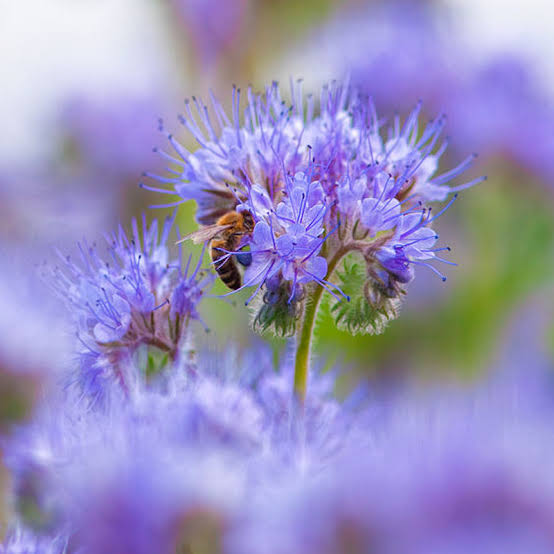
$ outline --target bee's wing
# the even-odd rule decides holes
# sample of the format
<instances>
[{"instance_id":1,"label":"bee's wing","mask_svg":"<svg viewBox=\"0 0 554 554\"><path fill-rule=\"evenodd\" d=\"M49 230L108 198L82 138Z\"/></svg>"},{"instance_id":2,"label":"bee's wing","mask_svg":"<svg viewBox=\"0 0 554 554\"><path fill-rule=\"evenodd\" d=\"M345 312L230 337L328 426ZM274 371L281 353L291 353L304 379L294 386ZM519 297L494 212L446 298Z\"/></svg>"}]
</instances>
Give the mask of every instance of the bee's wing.
<instances>
[{"instance_id":1,"label":"bee's wing","mask_svg":"<svg viewBox=\"0 0 554 554\"><path fill-rule=\"evenodd\" d=\"M181 243L187 240L192 240L196 244L204 243L214 238L222 231L232 227L232 225L222 225L214 224L202 228L196 231L185 236L176 243L177 244Z\"/></svg>"}]
</instances>

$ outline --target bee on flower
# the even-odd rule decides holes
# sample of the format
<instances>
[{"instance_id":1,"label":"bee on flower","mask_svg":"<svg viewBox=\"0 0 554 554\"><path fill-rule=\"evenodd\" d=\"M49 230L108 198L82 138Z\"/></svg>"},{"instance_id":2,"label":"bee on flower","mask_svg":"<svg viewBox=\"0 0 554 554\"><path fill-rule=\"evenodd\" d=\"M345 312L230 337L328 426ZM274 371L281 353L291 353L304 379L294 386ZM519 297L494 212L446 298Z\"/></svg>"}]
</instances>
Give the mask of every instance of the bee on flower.
<instances>
[{"instance_id":1,"label":"bee on flower","mask_svg":"<svg viewBox=\"0 0 554 554\"><path fill-rule=\"evenodd\" d=\"M239 89L233 89L232 118L228 117L219 103L212 96L210 108L196 99L179 119L199 143L199 149L189 153L172 134L166 135L174 152L159 151L172 165L170 177L150 175L169 187L141 185L148 190L181 196L177 204L193 198L198 204L196 219L202 225L212 226L228 213L248 213L255 223L236 242L221 246L213 258L216 270L249 255L242 279L233 279L232 289L253 288L247 304L256 296L254 321L262 328L294 333L304 298L318 301L324 289L331 296L337 323L355 332L379 332L388 319L394 317L406 284L413 279L415 265L429 268L445 280L445 276L434 266L435 262L452 264L437 254L448 247L434 247L438 237L431 224L451 205L458 192L485 179L455 182L474 160L473 154L449 172L439 173L439 161L447 147L447 141L439 142L446 121L442 115L420 128L420 102L403 122L397 116L388 127L379 118L372 100L345 84L334 82L321 88L318 102L312 95L304 96L301 82L291 83L290 104L283 100L276 83L266 89L264 96L247 91L247 103L241 115ZM447 200L446 205L435 216L427 203ZM354 281L362 286L352 287Z\"/></svg>"}]
</instances>

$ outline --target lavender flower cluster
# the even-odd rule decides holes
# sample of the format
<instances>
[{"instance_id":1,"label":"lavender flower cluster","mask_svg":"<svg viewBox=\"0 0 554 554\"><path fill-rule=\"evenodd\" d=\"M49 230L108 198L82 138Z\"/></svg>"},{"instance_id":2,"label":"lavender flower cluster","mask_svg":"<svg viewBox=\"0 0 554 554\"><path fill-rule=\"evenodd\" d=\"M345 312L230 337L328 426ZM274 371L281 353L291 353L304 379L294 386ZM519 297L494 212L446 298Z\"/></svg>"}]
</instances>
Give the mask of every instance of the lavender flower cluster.
<instances>
[{"instance_id":1,"label":"lavender flower cluster","mask_svg":"<svg viewBox=\"0 0 554 554\"><path fill-rule=\"evenodd\" d=\"M554 490L550 472L543 462L553 455L549 421L553 414L551 382L545 374L499 374L480 387L444 385L425 390L412 385L395 392L375 385L369 390L356 390L341 404L332 396L334 378L318 374L307 400L303 423L291 432L290 368L285 362L276 374L268 350L259 349L240 355L232 348L224 355L200 357L196 376L175 369L156 387L137 380L130 396L113 394L103 410L85 408L77 396L52 394L37 412L35 421L4 441L5 463L12 472L14 503L19 518L11 527L1 553L134 552L278 553L367 552L429 553L494 552L547 554L554 546Z\"/></svg>"},{"instance_id":2,"label":"lavender flower cluster","mask_svg":"<svg viewBox=\"0 0 554 554\"><path fill-rule=\"evenodd\" d=\"M169 177L146 173L170 188L142 184L143 188L159 193L180 195L180 203L193 198L198 204L196 221L206 226L218 225L227 212L250 213L255 223L253 233L243 233L237 249L225 249L217 261L216 269L230 258L249 252L243 287L255 287L247 304L263 289L263 301L255 305L255 326L292 335L300 308L295 305L315 288L322 287L334 298L338 323L354 332L380 332L386 320L396 315L398 300L414 276L414 266L426 266L446 280L433 262L451 263L439 256L448 247L434 247L438 236L431 225L455 200L457 192L482 181L483 177L451 184L473 163L473 154L449 171L439 171L439 161L447 146L447 141L439 142L446 121L442 115L419 128L420 103L402 123L398 116L388 126L378 117L372 99L356 92L351 86L334 82L323 87L318 101L302 94L302 81L291 84L291 104L283 100L276 82L260 96L249 89L241 118L240 89L233 89L232 118L227 116L220 103L212 97L210 109L195 97L180 120L201 147L191 153L171 134L166 135L174 152L159 152L171 164ZM353 259L359 263L354 267L365 286L349 294L349 279L343 276ZM447 200L446 205L434 215L427 203ZM354 300L350 309L338 304Z\"/></svg>"},{"instance_id":3,"label":"lavender flower cluster","mask_svg":"<svg viewBox=\"0 0 554 554\"><path fill-rule=\"evenodd\" d=\"M327 290L337 322L352 332L378 330L394 315L403 287L414 278L413 267L442 261L431 224L453 203L456 193L483 179L452 183L471 165L473 155L448 172L437 170L447 142L438 143L445 121L441 116L419 129L419 104L403 123L395 118L386 137L371 100L338 83L324 88L317 103L294 84L291 105L284 103L275 84L262 97L251 93L241 120L239 90L235 90L231 120L213 99L214 128L208 108L195 101L203 132L189 107L182 121L201 145L193 154L169 134L176 155L160 152L171 163L168 189L143 187L197 201L197 220L212 237L210 247L217 274L225 263L244 265L242 287L254 287L247 302L256 297L254 327L290 334L301 321L296 340L277 364L269 347L252 347L244 352L230 344L224 353L196 349L193 338L203 325L199 306L217 275L190 256L185 259L174 212L163 224L132 221L130 234L121 227L101 244L81 242L74 257L59 253L57 265L40 266L43 278L67 309L66 334L74 345L57 347L56 332L47 346L66 353L49 365L39 363L45 347L27 354L33 372L55 376L42 390L32 421L8 420L0 409L0 453L10 476L9 492L8 529L0 554L172 553L295 554L354 552L411 553L548 553L554 550L554 483L545 464L554 447L548 423L554 409L550 378L546 373L498 374L482 386L443 385L423 390L414 384L393 388L377 383L355 386L339 401L336 372L310 371L310 390L306 392L311 336L321 295ZM1 357L1 377L27 358L17 354ZM37 316L41 336L50 339L52 330ZM435 215L427 203L447 201ZM248 213L253 228L236 226ZM17 337L6 325L1 338ZM35 311L45 304L29 301Z\"/></svg>"},{"instance_id":4,"label":"lavender flower cluster","mask_svg":"<svg viewBox=\"0 0 554 554\"><path fill-rule=\"evenodd\" d=\"M501 158L540 178L549 187L554 175L552 157L544 153L552 150L554 138L554 113L539 66L520 53L512 52L486 54L460 38L460 19L452 18L446 6L436 6L431 3L397 0L379 5L355 5L346 10L339 10L335 16L316 28L302 46L301 66L322 66L332 74L337 71L348 71L357 86L373 95L385 113L391 113L413 98L414 92L424 99L426 109L444 109L448 114L454 153L464 152L467 144L471 144L487 159Z\"/></svg>"}]
</instances>

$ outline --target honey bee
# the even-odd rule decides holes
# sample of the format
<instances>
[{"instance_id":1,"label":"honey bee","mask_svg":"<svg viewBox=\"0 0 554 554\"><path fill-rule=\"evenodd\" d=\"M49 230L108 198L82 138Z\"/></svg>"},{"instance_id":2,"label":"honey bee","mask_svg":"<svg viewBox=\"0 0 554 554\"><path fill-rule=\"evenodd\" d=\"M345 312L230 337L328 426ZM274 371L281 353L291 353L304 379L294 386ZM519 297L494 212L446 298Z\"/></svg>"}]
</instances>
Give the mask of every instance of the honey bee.
<instances>
[{"instance_id":1,"label":"honey bee","mask_svg":"<svg viewBox=\"0 0 554 554\"><path fill-rule=\"evenodd\" d=\"M234 252L239 248L242 237L251 234L256 223L250 211L229 211L219 218L215 224L207 226L186 236L178 242L191 240L195 243L202 243L210 241L210 255L220 279L230 290L236 290L241 287L241 276L235 260L235 256L244 265L249 265L250 258L249 253L230 255L226 252ZM227 257L223 262L217 263L222 257Z\"/></svg>"}]
</instances>

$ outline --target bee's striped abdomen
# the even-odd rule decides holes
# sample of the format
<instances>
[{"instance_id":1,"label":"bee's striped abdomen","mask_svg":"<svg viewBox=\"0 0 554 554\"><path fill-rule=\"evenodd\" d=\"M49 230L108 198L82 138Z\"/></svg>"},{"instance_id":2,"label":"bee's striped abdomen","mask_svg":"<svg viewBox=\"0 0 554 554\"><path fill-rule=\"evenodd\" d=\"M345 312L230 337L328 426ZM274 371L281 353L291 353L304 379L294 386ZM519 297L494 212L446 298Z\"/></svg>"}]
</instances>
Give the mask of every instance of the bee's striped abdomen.
<instances>
[{"instance_id":1,"label":"bee's striped abdomen","mask_svg":"<svg viewBox=\"0 0 554 554\"><path fill-rule=\"evenodd\" d=\"M237 290L241 285L241 276L233 256L229 256L222 264L218 263L218 260L226 255L226 253L219 249L229 249L225 241L221 240L217 241L213 240L211 246L211 257L219 277L226 286L232 290Z\"/></svg>"}]
</instances>

